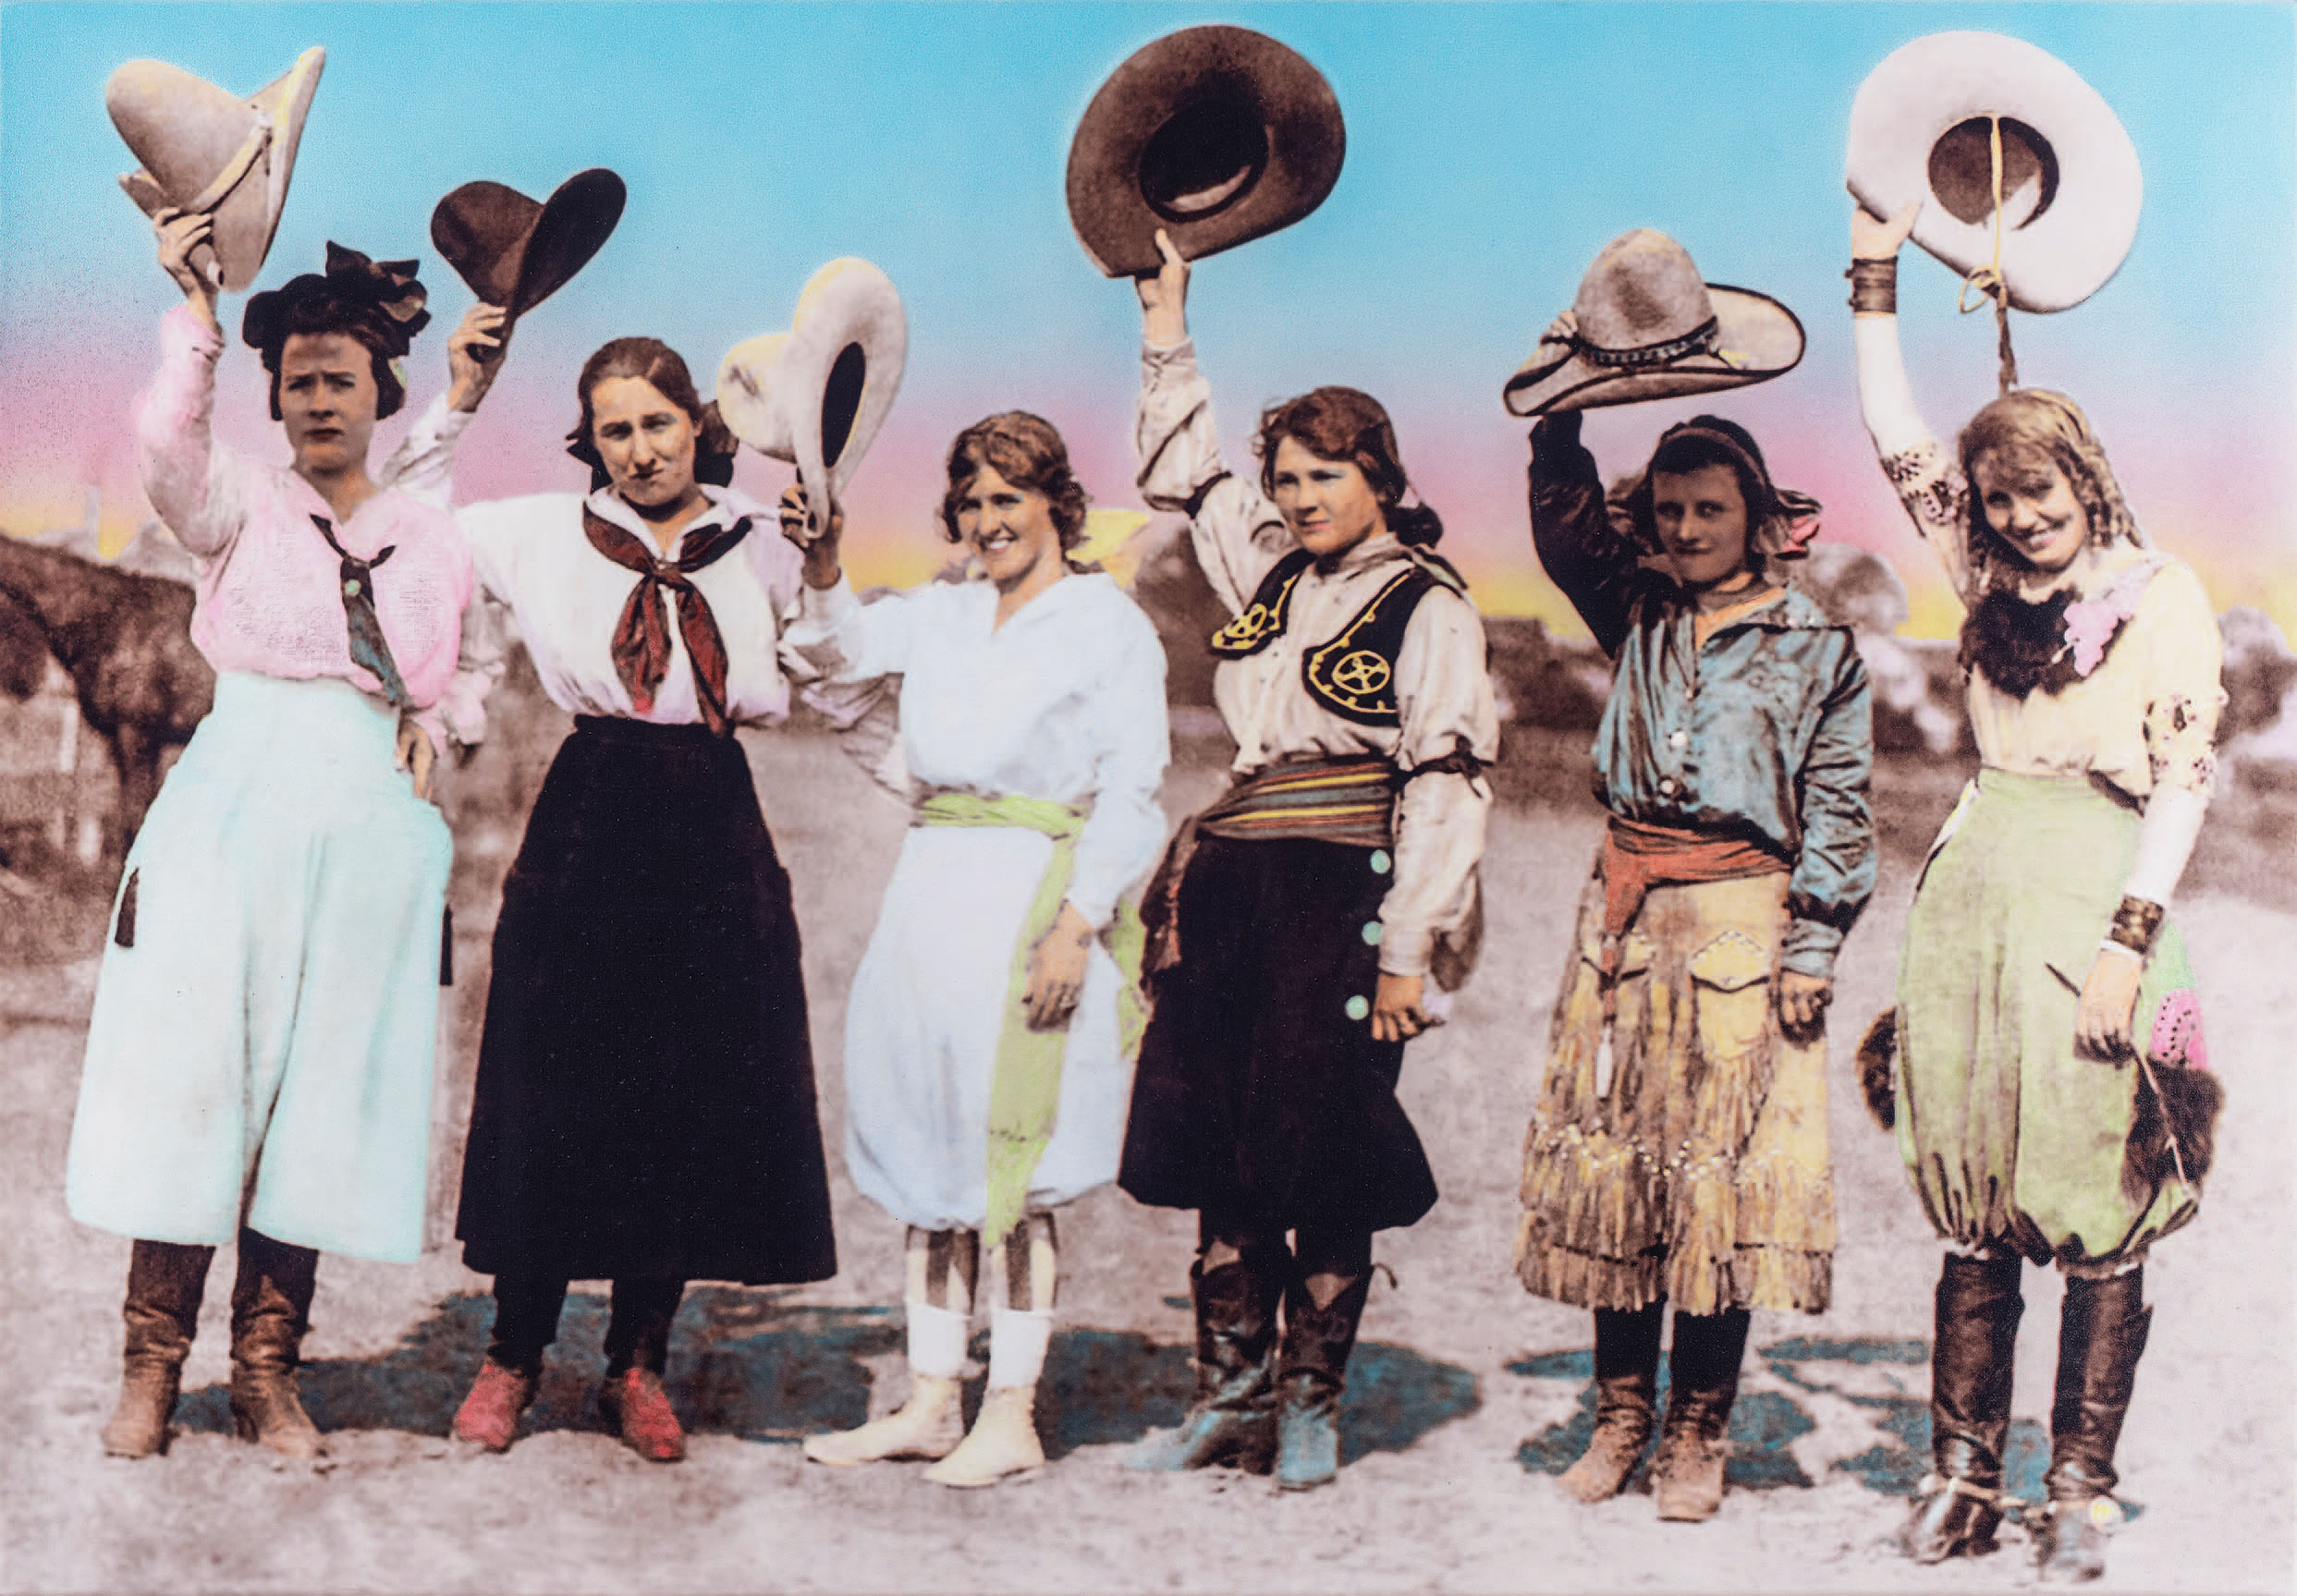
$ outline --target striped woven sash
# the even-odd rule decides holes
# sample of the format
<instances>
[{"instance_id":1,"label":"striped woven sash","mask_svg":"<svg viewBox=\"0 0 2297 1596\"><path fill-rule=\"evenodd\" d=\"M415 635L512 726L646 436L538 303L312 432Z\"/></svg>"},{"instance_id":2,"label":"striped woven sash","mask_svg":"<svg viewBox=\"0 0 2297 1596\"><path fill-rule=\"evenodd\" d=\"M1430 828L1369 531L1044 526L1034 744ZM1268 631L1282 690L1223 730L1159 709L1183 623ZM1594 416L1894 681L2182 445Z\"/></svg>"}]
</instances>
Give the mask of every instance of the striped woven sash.
<instances>
[{"instance_id":1,"label":"striped woven sash","mask_svg":"<svg viewBox=\"0 0 2297 1596\"><path fill-rule=\"evenodd\" d=\"M1385 758L1296 760L1274 765L1239 780L1223 798L1195 819L1198 831L1237 840L1306 838L1374 848L1388 847L1393 840L1394 770Z\"/></svg>"}]
</instances>

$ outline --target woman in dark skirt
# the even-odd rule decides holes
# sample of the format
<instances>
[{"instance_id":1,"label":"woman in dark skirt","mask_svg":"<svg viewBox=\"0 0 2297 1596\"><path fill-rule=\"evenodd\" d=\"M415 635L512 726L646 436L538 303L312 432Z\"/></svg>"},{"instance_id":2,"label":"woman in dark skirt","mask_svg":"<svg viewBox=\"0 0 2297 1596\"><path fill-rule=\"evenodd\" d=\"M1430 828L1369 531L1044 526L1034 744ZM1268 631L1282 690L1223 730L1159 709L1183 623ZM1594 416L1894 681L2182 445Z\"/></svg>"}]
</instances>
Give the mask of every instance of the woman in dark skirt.
<instances>
[{"instance_id":1,"label":"woman in dark skirt","mask_svg":"<svg viewBox=\"0 0 2297 1596\"><path fill-rule=\"evenodd\" d=\"M1120 1184L1139 1200L1201 1213L1193 1281L1199 1378L1196 1402L1179 1428L1142 1444L1130 1464L1167 1470L1236 1462L1300 1490L1328 1483L1338 1469L1337 1403L1370 1282L1372 1234L1419 1220L1437 1195L1423 1149L1395 1095L1405 1043L1431 1024L1425 981L1456 987L1472 954L1488 790L1478 772L1497 751L1481 622L1455 571L1428 550L1442 530L1432 509L1401 504L1408 486L1387 415L1374 399L1350 388L1320 388L1263 415L1258 483L1227 470L1184 321L1188 265L1160 232L1164 269L1140 285L1146 338L1137 440L1147 502L1189 514L1199 564L1235 618L1216 635L1216 700L1239 748L1230 793L1187 824L1148 895L1155 1011L1139 1062Z\"/></svg>"},{"instance_id":2,"label":"woman in dark skirt","mask_svg":"<svg viewBox=\"0 0 2297 1596\"><path fill-rule=\"evenodd\" d=\"M457 1226L470 1268L495 1275L496 1318L487 1358L454 1424L458 1437L499 1451L514 1441L571 1279L613 1280L603 1408L634 1451L661 1462L683 1456L683 1434L661 1385L671 1318L690 1278L778 1284L825 1279L836 1267L790 884L763 820L737 725L779 724L790 697L777 651L786 617L797 605L801 561L767 510L729 488L734 444L676 353L651 338L608 343L584 364L569 452L593 467L593 491L467 506L458 513L486 591L510 609L550 698L577 717L549 772L505 887ZM439 405L419 422L408 444L409 473L446 471L466 415Z\"/></svg>"}]
</instances>

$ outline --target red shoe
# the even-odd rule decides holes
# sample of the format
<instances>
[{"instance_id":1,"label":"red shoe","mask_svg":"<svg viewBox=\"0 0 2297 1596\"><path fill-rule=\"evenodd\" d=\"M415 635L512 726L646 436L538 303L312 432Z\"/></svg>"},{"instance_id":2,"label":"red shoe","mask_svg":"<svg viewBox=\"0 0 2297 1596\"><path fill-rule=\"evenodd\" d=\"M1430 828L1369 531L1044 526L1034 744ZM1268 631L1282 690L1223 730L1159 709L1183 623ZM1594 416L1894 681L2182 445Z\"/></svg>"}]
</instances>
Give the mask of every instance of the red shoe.
<instances>
[{"instance_id":1,"label":"red shoe","mask_svg":"<svg viewBox=\"0 0 2297 1596\"><path fill-rule=\"evenodd\" d=\"M641 1456L655 1462L676 1462L685 1457L685 1435L656 1372L639 1366L609 1377L600 1392L600 1406L609 1421L617 1424L623 1443Z\"/></svg>"},{"instance_id":2,"label":"red shoe","mask_svg":"<svg viewBox=\"0 0 2297 1596\"><path fill-rule=\"evenodd\" d=\"M454 1437L496 1453L507 1451L517 1438L520 1419L536 1395L540 1374L514 1371L489 1358L484 1361L452 1425Z\"/></svg>"}]
</instances>

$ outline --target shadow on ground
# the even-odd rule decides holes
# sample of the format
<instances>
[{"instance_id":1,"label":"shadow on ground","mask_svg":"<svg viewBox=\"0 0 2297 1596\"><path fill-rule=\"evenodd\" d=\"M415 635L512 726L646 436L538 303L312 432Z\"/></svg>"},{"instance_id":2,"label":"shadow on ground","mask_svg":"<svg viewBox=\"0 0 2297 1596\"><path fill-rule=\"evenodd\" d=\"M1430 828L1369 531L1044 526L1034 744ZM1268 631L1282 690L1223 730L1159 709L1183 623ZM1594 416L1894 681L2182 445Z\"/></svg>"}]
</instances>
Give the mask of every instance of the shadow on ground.
<instances>
[{"instance_id":1,"label":"shadow on ground","mask_svg":"<svg viewBox=\"0 0 2297 1596\"><path fill-rule=\"evenodd\" d=\"M1926 1395L1877 1391L1874 1381L1848 1378L1840 1364L1861 1370L1900 1365L1918 1375L1930 1363L1930 1344L1920 1340L1858 1339L1841 1340L1797 1337L1776 1342L1754 1354L1780 1382L1793 1390L1829 1395L1866 1411L1878 1436L1872 1446L1830 1464L1880 1494L1911 1498L1929 1468L1931 1435ZM1815 1422L1790 1395L1763 1391L1742 1393L1733 1410L1729 1436L1734 1447L1725 1478L1733 1488L1756 1491L1814 1485L1790 1449L1792 1442L1815 1431ZM1578 1351L1536 1356L1508 1365L1508 1372L1528 1378L1583 1383L1579 1408L1567 1423L1552 1425L1522 1443L1516 1456L1526 1471L1560 1474L1582 1454L1593 1433L1595 1402L1591 1352ZM2031 1420L2018 1419L2011 1424L2005 1461L2005 1487L2028 1501L2041 1499L2048 1453L2047 1434ZM1661 1403L1665 1402L1668 1377L1663 1361L1658 1382Z\"/></svg>"},{"instance_id":2,"label":"shadow on ground","mask_svg":"<svg viewBox=\"0 0 2297 1596\"><path fill-rule=\"evenodd\" d=\"M867 1419L873 1371L865 1361L901 1352L904 1328L891 1309L818 1309L789 1305L766 1293L709 1285L689 1290L674 1327L666 1386L689 1432L773 1443L859 1425ZM302 1401L322 1431L388 1430L443 1436L482 1359L494 1309L490 1297L459 1294L449 1298L389 1352L373 1358L313 1360L299 1372ZM1081 1446L1124 1443L1179 1420L1194 1386L1189 1349L1156 1345L1140 1334L1078 1328L1055 1334L1042 1384L1039 1409L1048 1456L1058 1457ZM1341 1410L1344 1463L1374 1451L1401 1450L1436 1427L1472 1413L1481 1402L1472 1372L1394 1346L1362 1343L1355 1351ZM607 1302L602 1295L570 1293L527 1432L599 1429L593 1394L603 1373ZM230 1432L227 1390L213 1384L184 1395L176 1419L186 1430ZM974 1350L985 1364L985 1337Z\"/></svg>"}]
</instances>

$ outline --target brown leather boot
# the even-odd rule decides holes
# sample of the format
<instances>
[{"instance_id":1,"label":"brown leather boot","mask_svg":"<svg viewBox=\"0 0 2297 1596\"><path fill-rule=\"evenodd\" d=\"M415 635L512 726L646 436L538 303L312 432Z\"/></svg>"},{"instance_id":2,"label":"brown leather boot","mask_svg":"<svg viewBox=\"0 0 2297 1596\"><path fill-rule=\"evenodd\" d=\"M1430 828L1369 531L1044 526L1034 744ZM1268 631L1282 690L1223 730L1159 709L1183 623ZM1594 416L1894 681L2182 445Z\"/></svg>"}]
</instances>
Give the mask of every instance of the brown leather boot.
<instances>
[{"instance_id":1,"label":"brown leather boot","mask_svg":"<svg viewBox=\"0 0 2297 1596\"><path fill-rule=\"evenodd\" d=\"M179 1389L181 1369L192 1344L214 1248L140 1240L133 1243L123 1310L125 1346L122 1386L117 1408L102 1434L106 1453L116 1457L139 1458L165 1452L170 1436L169 1421Z\"/></svg>"},{"instance_id":2,"label":"brown leather boot","mask_svg":"<svg viewBox=\"0 0 2297 1596\"><path fill-rule=\"evenodd\" d=\"M284 1456L305 1460L325 1455L324 1440L301 1407L294 1377L315 1282L316 1251L275 1241L243 1227L238 1237L238 1269L233 1295L233 1371L229 1402L239 1439L259 1442Z\"/></svg>"},{"instance_id":3,"label":"brown leather boot","mask_svg":"<svg viewBox=\"0 0 2297 1596\"><path fill-rule=\"evenodd\" d=\"M2052 1421L2052 1461L2045 1478L2048 1499L2047 1516L2035 1535L2040 1578L2047 1583L2085 1582L2104 1573L2106 1538L2123 1517L2111 1493L2118 1481L2112 1457L2133 1390L2134 1373L2149 1333L2152 1310L2143 1304L2142 1268L2108 1279L2068 1278L2064 1299Z\"/></svg>"},{"instance_id":4,"label":"brown leather boot","mask_svg":"<svg viewBox=\"0 0 2297 1596\"><path fill-rule=\"evenodd\" d=\"M1977 1555L1992 1550L2001 1513L2002 1458L2010 1416L2016 1330L2022 1311L2020 1257L1987 1259L1947 1254L1935 1297L1931 1419L1935 1464L1899 1538L1905 1554L1917 1563L1934 1564L1956 1555Z\"/></svg>"},{"instance_id":5,"label":"brown leather boot","mask_svg":"<svg viewBox=\"0 0 2297 1596\"><path fill-rule=\"evenodd\" d=\"M1582 1503L1592 1504L1609 1499L1621 1490L1642 1456L1655 1429L1656 1379L1664 1313L1664 1303L1653 1303L1637 1311L1594 1310L1595 1424L1587 1449L1558 1480L1565 1492Z\"/></svg>"},{"instance_id":6,"label":"brown leather boot","mask_svg":"<svg viewBox=\"0 0 2297 1596\"><path fill-rule=\"evenodd\" d=\"M1719 1510L1730 1446L1727 1434L1751 1319L1747 1310L1731 1310L1712 1316L1676 1312L1669 1360L1670 1391L1658 1452L1650 1469L1658 1517L1665 1520L1703 1521Z\"/></svg>"}]
</instances>

